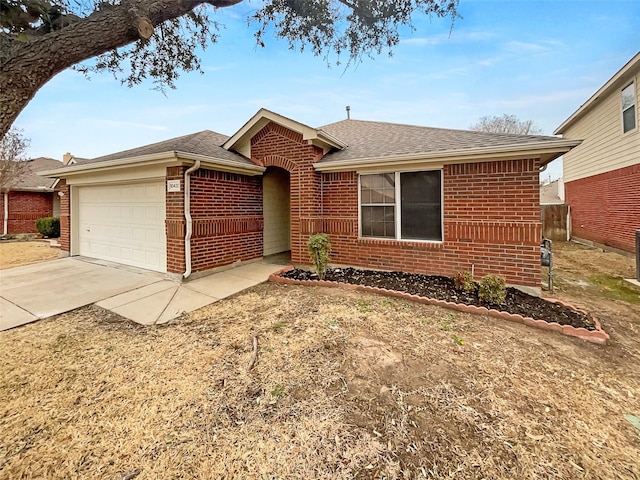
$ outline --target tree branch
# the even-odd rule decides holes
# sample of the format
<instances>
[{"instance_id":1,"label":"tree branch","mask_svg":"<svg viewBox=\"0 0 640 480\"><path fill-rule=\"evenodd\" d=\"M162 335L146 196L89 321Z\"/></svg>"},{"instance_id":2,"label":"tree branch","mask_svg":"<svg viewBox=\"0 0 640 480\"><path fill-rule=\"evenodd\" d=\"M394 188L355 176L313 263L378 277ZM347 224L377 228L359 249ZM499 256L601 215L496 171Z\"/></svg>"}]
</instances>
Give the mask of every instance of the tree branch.
<instances>
[{"instance_id":1,"label":"tree branch","mask_svg":"<svg viewBox=\"0 0 640 480\"><path fill-rule=\"evenodd\" d=\"M208 4L218 8L230 7L244 0L157 0L144 2L133 0L124 0L120 4L98 10L60 29L38 36L29 35L22 41L16 41L12 35L2 35L0 61L0 139L6 133L15 119L42 86L58 73L83 61L124 46L141 38L148 39L152 34L153 28L168 20L179 18L202 4Z\"/></svg>"}]
</instances>

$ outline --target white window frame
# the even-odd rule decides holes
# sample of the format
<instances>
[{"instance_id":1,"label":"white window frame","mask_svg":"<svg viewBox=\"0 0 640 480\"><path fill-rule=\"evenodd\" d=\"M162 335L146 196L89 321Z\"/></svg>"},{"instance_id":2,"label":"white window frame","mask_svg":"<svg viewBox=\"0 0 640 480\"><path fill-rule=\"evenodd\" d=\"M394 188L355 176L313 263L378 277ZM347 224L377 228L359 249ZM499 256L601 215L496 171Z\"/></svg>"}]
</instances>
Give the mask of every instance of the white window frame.
<instances>
[{"instance_id":1,"label":"white window frame","mask_svg":"<svg viewBox=\"0 0 640 480\"><path fill-rule=\"evenodd\" d=\"M392 171L368 172L358 172L358 235L359 239L371 239L393 241L431 243L440 244L444 242L444 181L442 168L434 168L430 169L423 169ZM440 172L440 214L441 240L423 239L403 239L401 236L401 199L400 176L402 173L421 172L429 172L436 171ZM361 177L367 175L378 175L394 173L394 222L395 238L385 237L362 236L362 209L361 186ZM392 206L389 204L380 204L380 206ZM378 204L368 204L365 206L375 206Z\"/></svg>"},{"instance_id":2,"label":"white window frame","mask_svg":"<svg viewBox=\"0 0 640 480\"><path fill-rule=\"evenodd\" d=\"M638 116L637 103L636 88L636 84L635 80L630 83L620 90L621 95L620 99L621 103L621 113L622 133L625 134L632 132L638 129ZM628 130L625 131L624 118L624 112L634 107L634 126ZM622 99L622 92L631 87L633 102L629 107L623 108Z\"/></svg>"}]
</instances>

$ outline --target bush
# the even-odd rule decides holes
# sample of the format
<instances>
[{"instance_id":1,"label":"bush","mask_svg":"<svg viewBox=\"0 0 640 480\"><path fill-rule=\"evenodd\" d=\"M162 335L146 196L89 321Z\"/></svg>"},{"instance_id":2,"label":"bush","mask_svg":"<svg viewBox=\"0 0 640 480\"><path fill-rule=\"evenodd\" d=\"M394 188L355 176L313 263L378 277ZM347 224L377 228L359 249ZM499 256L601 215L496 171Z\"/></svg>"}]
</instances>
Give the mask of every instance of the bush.
<instances>
[{"instance_id":1,"label":"bush","mask_svg":"<svg viewBox=\"0 0 640 480\"><path fill-rule=\"evenodd\" d=\"M506 282L504 278L489 274L480 281L478 295L480 299L490 304L494 304L499 305L505 303L506 293Z\"/></svg>"},{"instance_id":2,"label":"bush","mask_svg":"<svg viewBox=\"0 0 640 480\"><path fill-rule=\"evenodd\" d=\"M467 271L460 271L455 274L454 279L454 285L457 290L465 292L471 292L475 290L475 285L472 274Z\"/></svg>"},{"instance_id":3,"label":"bush","mask_svg":"<svg viewBox=\"0 0 640 480\"><path fill-rule=\"evenodd\" d=\"M331 250L331 246L328 234L323 233L319 233L310 237L307 245L311 261L315 268L320 280L324 279L324 277L329 261L329 253Z\"/></svg>"},{"instance_id":4,"label":"bush","mask_svg":"<svg viewBox=\"0 0 640 480\"><path fill-rule=\"evenodd\" d=\"M58 238L60 235L60 223L58 217L45 217L37 219L36 224L37 229L39 233L45 237L52 238Z\"/></svg>"}]
</instances>

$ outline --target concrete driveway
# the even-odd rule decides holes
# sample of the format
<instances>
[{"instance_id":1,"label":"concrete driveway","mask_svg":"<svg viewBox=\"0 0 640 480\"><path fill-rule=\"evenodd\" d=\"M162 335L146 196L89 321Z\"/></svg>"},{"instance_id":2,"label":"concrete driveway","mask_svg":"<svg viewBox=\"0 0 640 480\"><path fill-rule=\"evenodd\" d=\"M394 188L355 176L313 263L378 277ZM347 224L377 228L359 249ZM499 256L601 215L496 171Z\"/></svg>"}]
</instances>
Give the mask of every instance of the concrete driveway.
<instances>
[{"instance_id":1,"label":"concrete driveway","mask_svg":"<svg viewBox=\"0 0 640 480\"><path fill-rule=\"evenodd\" d=\"M281 269L282 265L268 263L263 261L250 263L182 284L166 279L164 274L135 268L104 261L73 257L9 269L0 271L0 331L29 323L94 303L139 323L147 325L167 322L185 312L189 312L267 280L270 274Z\"/></svg>"}]
</instances>

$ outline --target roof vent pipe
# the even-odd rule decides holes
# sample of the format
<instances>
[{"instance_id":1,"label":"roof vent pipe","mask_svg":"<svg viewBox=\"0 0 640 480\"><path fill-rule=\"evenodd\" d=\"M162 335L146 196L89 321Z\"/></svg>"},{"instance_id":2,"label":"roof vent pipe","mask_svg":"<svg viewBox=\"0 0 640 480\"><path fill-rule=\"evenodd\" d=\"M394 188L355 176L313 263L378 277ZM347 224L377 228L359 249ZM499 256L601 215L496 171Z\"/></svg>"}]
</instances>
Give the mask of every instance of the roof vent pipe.
<instances>
[{"instance_id":1,"label":"roof vent pipe","mask_svg":"<svg viewBox=\"0 0 640 480\"><path fill-rule=\"evenodd\" d=\"M184 174L184 212L186 223L186 229L184 242L185 252L185 265L186 269L183 274L183 278L186 279L192 274L191 254L192 219L190 211L190 174L200 168L201 160L196 160L193 166L186 170Z\"/></svg>"},{"instance_id":2,"label":"roof vent pipe","mask_svg":"<svg viewBox=\"0 0 640 480\"><path fill-rule=\"evenodd\" d=\"M347 118L348 119L350 119L350 112L351 108L350 106L346 106Z\"/></svg>"}]
</instances>

